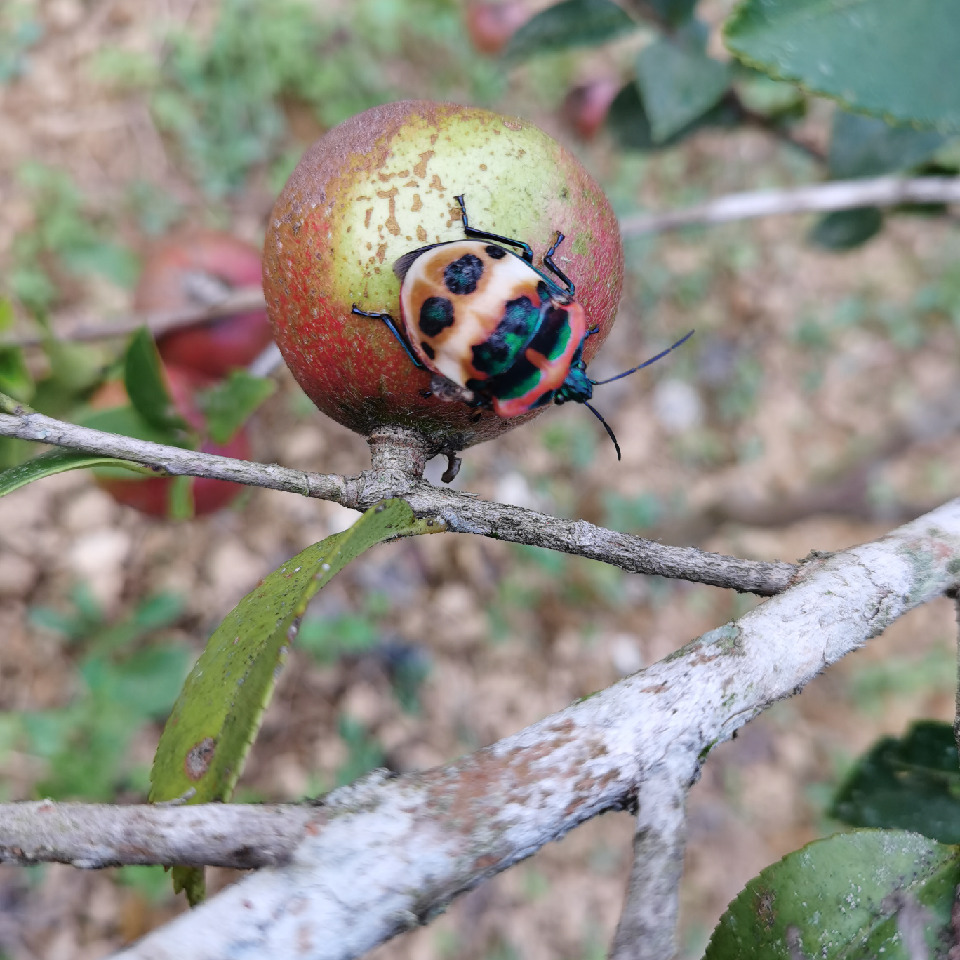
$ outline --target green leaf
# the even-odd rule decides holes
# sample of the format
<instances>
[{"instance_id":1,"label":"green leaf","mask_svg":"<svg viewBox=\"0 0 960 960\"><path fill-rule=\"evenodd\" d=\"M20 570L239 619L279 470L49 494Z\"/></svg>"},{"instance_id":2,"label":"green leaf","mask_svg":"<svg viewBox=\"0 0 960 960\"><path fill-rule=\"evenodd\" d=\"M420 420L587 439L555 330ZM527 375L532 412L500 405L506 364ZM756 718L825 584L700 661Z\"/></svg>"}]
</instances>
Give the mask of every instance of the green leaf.
<instances>
[{"instance_id":1,"label":"green leaf","mask_svg":"<svg viewBox=\"0 0 960 960\"><path fill-rule=\"evenodd\" d=\"M619 6L611 0L563 0L537 14L514 33L505 49L504 58L510 61L517 61L534 55L560 51L580 46L599 45L638 28L638 24Z\"/></svg>"},{"instance_id":2,"label":"green leaf","mask_svg":"<svg viewBox=\"0 0 960 960\"><path fill-rule=\"evenodd\" d=\"M23 463L0 472L0 497L8 494L34 481L71 470L88 468L98 466L123 467L125 472L132 470L143 472L146 468L110 457L89 454L77 451L55 450L40 455Z\"/></svg>"},{"instance_id":3,"label":"green leaf","mask_svg":"<svg viewBox=\"0 0 960 960\"><path fill-rule=\"evenodd\" d=\"M171 869L174 893L184 892L190 906L196 906L204 900L206 891L205 882L205 877L203 868L174 865Z\"/></svg>"},{"instance_id":4,"label":"green leaf","mask_svg":"<svg viewBox=\"0 0 960 960\"><path fill-rule=\"evenodd\" d=\"M727 47L742 60L776 78L801 82L809 91L830 96L856 111L949 132L960 132L960 84L954 83L960 58L960 17L957 5L930 0L743 0L728 20L724 31Z\"/></svg>"},{"instance_id":5,"label":"green leaf","mask_svg":"<svg viewBox=\"0 0 960 960\"><path fill-rule=\"evenodd\" d=\"M87 344L76 343L48 338L43 345L50 364L50 374L43 383L47 385L44 390L49 394L52 386L61 393L73 397L75 403L78 396L87 392L102 380L104 365L104 355L101 349Z\"/></svg>"},{"instance_id":6,"label":"green leaf","mask_svg":"<svg viewBox=\"0 0 960 960\"><path fill-rule=\"evenodd\" d=\"M735 106L724 99L708 112L662 142L655 142L645 107L635 83L629 83L622 88L611 105L606 122L607 128L620 147L625 150L655 151L672 147L695 132L707 126L732 127L739 123L739 114Z\"/></svg>"},{"instance_id":7,"label":"green leaf","mask_svg":"<svg viewBox=\"0 0 960 960\"><path fill-rule=\"evenodd\" d=\"M276 384L273 379L253 376L244 370L238 369L230 372L229 377L210 388L197 394L197 402L204 415L209 434L214 443L225 444L230 440L258 407L276 391Z\"/></svg>"},{"instance_id":8,"label":"green leaf","mask_svg":"<svg viewBox=\"0 0 960 960\"><path fill-rule=\"evenodd\" d=\"M177 645L162 645L157 644L137 651L115 664L106 656L90 656L81 664L80 673L91 692L117 707L123 709L138 722L164 715L180 690L189 665L187 648Z\"/></svg>"},{"instance_id":9,"label":"green leaf","mask_svg":"<svg viewBox=\"0 0 960 960\"><path fill-rule=\"evenodd\" d=\"M699 0L647 0L648 5L654 10L661 19L671 26L678 26L689 20Z\"/></svg>"},{"instance_id":10,"label":"green leaf","mask_svg":"<svg viewBox=\"0 0 960 960\"><path fill-rule=\"evenodd\" d=\"M936 131L920 130L910 127L892 125L880 119L838 110L834 114L828 161L831 177L838 178L872 177L915 167L928 159L947 141L946 137Z\"/></svg>"},{"instance_id":11,"label":"green leaf","mask_svg":"<svg viewBox=\"0 0 960 960\"><path fill-rule=\"evenodd\" d=\"M809 241L826 249L838 251L849 250L866 242L879 232L883 223L883 214L878 208L866 207L831 212L823 216L813 228L808 237Z\"/></svg>"},{"instance_id":12,"label":"green leaf","mask_svg":"<svg viewBox=\"0 0 960 960\"><path fill-rule=\"evenodd\" d=\"M813 842L759 873L732 902L713 933L704 960L794 960L799 957L816 957L825 960L882 957L886 960L906 960L918 956L943 956L938 947L950 937L950 916L960 869L957 849L905 831L856 831ZM912 952L908 929L926 942L928 952Z\"/></svg>"},{"instance_id":13,"label":"green leaf","mask_svg":"<svg viewBox=\"0 0 960 960\"><path fill-rule=\"evenodd\" d=\"M173 406L162 371L162 364L153 339L148 329L144 327L134 333L127 348L124 360L124 382L127 393L133 406L148 424L164 431L187 427L183 418L173 410Z\"/></svg>"},{"instance_id":14,"label":"green leaf","mask_svg":"<svg viewBox=\"0 0 960 960\"><path fill-rule=\"evenodd\" d=\"M883 737L859 760L835 796L830 815L852 826L896 828L915 831L943 843L960 843L960 767L952 724L924 720L913 725L902 738Z\"/></svg>"},{"instance_id":15,"label":"green leaf","mask_svg":"<svg viewBox=\"0 0 960 960\"><path fill-rule=\"evenodd\" d=\"M34 382L24 359L22 349L18 347L0 347L0 390L17 400L26 403L32 399L35 387Z\"/></svg>"},{"instance_id":16,"label":"green leaf","mask_svg":"<svg viewBox=\"0 0 960 960\"><path fill-rule=\"evenodd\" d=\"M388 500L367 511L350 529L312 545L274 571L229 614L214 633L187 680L161 736L151 775L153 802L189 796L191 802L226 800L231 794L274 686L277 671L309 599L351 560L373 545L395 537L432 532L426 522L416 520L409 506L402 500Z\"/></svg>"},{"instance_id":17,"label":"green leaf","mask_svg":"<svg viewBox=\"0 0 960 960\"><path fill-rule=\"evenodd\" d=\"M720 101L729 86L730 76L728 67L691 46L680 44L666 38L660 38L643 49L637 57L637 80L655 143L662 143L705 114Z\"/></svg>"},{"instance_id":18,"label":"green leaf","mask_svg":"<svg viewBox=\"0 0 960 960\"><path fill-rule=\"evenodd\" d=\"M94 272L103 276L117 285L126 288L132 288L136 281L140 267L139 261L132 251L116 244L98 239L63 251L61 255L65 267L81 277Z\"/></svg>"}]
</instances>

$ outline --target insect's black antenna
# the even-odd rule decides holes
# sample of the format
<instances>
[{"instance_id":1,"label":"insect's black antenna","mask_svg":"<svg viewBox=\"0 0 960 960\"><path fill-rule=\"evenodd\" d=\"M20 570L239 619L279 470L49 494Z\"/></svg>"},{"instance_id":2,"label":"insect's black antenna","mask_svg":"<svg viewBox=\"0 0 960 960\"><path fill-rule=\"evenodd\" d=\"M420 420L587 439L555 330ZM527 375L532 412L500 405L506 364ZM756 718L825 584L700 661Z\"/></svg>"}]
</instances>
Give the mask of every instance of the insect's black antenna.
<instances>
[{"instance_id":1,"label":"insect's black antenna","mask_svg":"<svg viewBox=\"0 0 960 960\"><path fill-rule=\"evenodd\" d=\"M634 367L608 379L597 381L592 380L590 381L594 386L606 384L620 379L629 375L657 361L665 356L684 343L693 335L694 331L692 329L683 337L672 345L653 357Z\"/></svg>"},{"instance_id":2,"label":"insect's black antenna","mask_svg":"<svg viewBox=\"0 0 960 960\"><path fill-rule=\"evenodd\" d=\"M622 459L621 454L621 450L614 434L612 430L600 413L588 402L583 401L583 405L594 414L595 417L600 421L614 445L617 453L618 461Z\"/></svg>"}]
</instances>

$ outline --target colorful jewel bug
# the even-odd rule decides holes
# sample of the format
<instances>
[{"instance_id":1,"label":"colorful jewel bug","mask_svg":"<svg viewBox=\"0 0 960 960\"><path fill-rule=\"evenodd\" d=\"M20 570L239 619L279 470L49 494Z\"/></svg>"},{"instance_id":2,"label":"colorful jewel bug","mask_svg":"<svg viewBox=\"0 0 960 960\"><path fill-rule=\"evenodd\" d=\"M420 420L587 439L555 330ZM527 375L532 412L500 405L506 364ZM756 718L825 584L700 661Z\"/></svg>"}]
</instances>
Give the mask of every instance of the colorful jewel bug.
<instances>
[{"instance_id":1,"label":"colorful jewel bug","mask_svg":"<svg viewBox=\"0 0 960 960\"><path fill-rule=\"evenodd\" d=\"M612 430L590 401L594 387L618 380L654 363L686 341L693 331L657 355L613 377L598 382L588 377L582 355L585 342L598 328L588 328L584 309L575 299L575 284L555 265L553 257L565 237L561 231L543 258L544 271L533 266L533 252L527 243L470 227L462 194L457 197L466 239L428 245L401 256L392 267L400 282L400 324L391 314L363 311L354 303L352 313L384 321L416 366L433 373L430 393L488 409L507 419L551 403L577 402L586 406L603 425L621 459L621 450ZM503 245L518 248L518 254Z\"/></svg>"}]
</instances>

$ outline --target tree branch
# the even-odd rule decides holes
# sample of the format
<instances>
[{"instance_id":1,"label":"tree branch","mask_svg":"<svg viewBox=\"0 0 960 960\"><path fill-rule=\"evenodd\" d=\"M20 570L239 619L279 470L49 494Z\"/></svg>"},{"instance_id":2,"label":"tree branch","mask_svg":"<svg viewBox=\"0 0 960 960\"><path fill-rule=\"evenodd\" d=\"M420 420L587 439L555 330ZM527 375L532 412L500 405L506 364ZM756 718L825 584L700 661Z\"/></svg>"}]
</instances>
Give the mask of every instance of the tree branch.
<instances>
[{"instance_id":1,"label":"tree branch","mask_svg":"<svg viewBox=\"0 0 960 960\"><path fill-rule=\"evenodd\" d=\"M667 231L693 225L713 225L763 216L835 211L869 206L888 207L908 203L960 203L960 178L934 177L907 179L896 177L883 177L870 180L834 181L788 189L732 194L684 209L658 214L635 214L621 219L621 232L624 237Z\"/></svg>"},{"instance_id":2,"label":"tree branch","mask_svg":"<svg viewBox=\"0 0 960 960\"><path fill-rule=\"evenodd\" d=\"M330 500L352 509L365 510L387 497L404 497L418 518L431 518L451 532L475 534L521 544L538 546L613 564L629 572L676 578L762 595L773 595L786 587L798 569L790 563L753 561L704 552L695 548L671 546L599 527L586 521L560 519L522 508L486 501L469 493L436 487L414 473L386 467L382 451L386 448L407 452L420 446L414 436L398 431L371 437L376 467L355 477L309 473L275 465L260 464L149 442L66 423L12 406L16 412L0 415L0 434L105 455L146 465L172 475L203 476Z\"/></svg>"},{"instance_id":3,"label":"tree branch","mask_svg":"<svg viewBox=\"0 0 960 960\"><path fill-rule=\"evenodd\" d=\"M101 804L58 803L43 801L0 805L0 863L33 864L43 862L60 862L86 869L135 864L221 866L243 869L270 866L288 861L312 812L308 807L292 805L211 805L207 807L182 805L124 806Z\"/></svg>"},{"instance_id":4,"label":"tree branch","mask_svg":"<svg viewBox=\"0 0 960 960\"><path fill-rule=\"evenodd\" d=\"M121 955L128 960L222 960L254 954L348 960L442 910L454 896L519 861L600 812L640 805L642 836L654 838L664 864L675 857L679 837L677 800L708 752L772 703L798 692L825 667L862 646L911 609L960 585L960 498L875 541L808 564L798 583L736 621L707 633L664 660L489 747L443 767L390 779L381 774L334 792L289 830L298 840L288 863L262 870L152 934ZM212 806L141 808L143 833L126 835L127 844L152 844L158 831L176 834L188 822L208 821L208 833L225 816L235 817L223 845L230 850L244 833L242 818L258 807ZM100 822L83 845L59 853L72 862L96 861L103 844ZM51 810L29 805L34 821L48 818ZM18 806L2 805L0 823L6 823ZM664 790L672 791L673 803L662 803Z\"/></svg>"},{"instance_id":5,"label":"tree branch","mask_svg":"<svg viewBox=\"0 0 960 960\"><path fill-rule=\"evenodd\" d=\"M678 779L677 772L665 766L662 770L653 772L643 788L643 800L638 812L632 868L624 907L613 942L610 960L671 960L677 953L677 920L679 908L679 887L682 876L686 826L685 803L691 782Z\"/></svg>"}]
</instances>

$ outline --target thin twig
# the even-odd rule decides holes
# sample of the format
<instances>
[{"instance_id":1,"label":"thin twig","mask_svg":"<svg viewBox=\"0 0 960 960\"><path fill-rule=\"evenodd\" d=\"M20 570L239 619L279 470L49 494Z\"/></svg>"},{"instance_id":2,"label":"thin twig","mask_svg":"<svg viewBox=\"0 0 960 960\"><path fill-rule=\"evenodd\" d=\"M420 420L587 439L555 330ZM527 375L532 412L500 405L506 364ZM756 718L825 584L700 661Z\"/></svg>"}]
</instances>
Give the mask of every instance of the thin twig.
<instances>
[{"instance_id":1,"label":"thin twig","mask_svg":"<svg viewBox=\"0 0 960 960\"><path fill-rule=\"evenodd\" d=\"M837 181L786 189L732 194L685 209L658 214L637 214L621 219L621 233L625 237L668 231L694 225L713 225L763 216L835 211L869 206L888 207L908 203L935 204L960 202L960 178L933 177L910 179L895 177L883 177L878 179Z\"/></svg>"},{"instance_id":2,"label":"thin twig","mask_svg":"<svg viewBox=\"0 0 960 960\"><path fill-rule=\"evenodd\" d=\"M214 305L191 306L174 310L130 314L107 322L80 317L58 317L54 325L57 339L67 341L89 341L124 337L144 326L148 328L155 337L176 328L209 322L226 317L265 309L265 301L261 290L244 288L233 292ZM41 334L32 334L19 337L14 337L0 341L0 347L27 347L43 345L47 338Z\"/></svg>"},{"instance_id":3,"label":"thin twig","mask_svg":"<svg viewBox=\"0 0 960 960\"><path fill-rule=\"evenodd\" d=\"M261 464L159 444L70 424L33 412L0 413L0 434L140 463L171 475L202 476L331 500L352 509L365 510L386 497L401 496L408 502L417 517L433 519L451 532L475 534L516 543L539 546L612 564L630 572L677 578L767 596L778 593L788 585L798 568L790 563L753 561L705 552L695 548L671 546L600 527L582 520L565 520L518 507L483 500L468 493L437 487L415 475L377 468L355 477L309 473L275 465Z\"/></svg>"}]
</instances>

